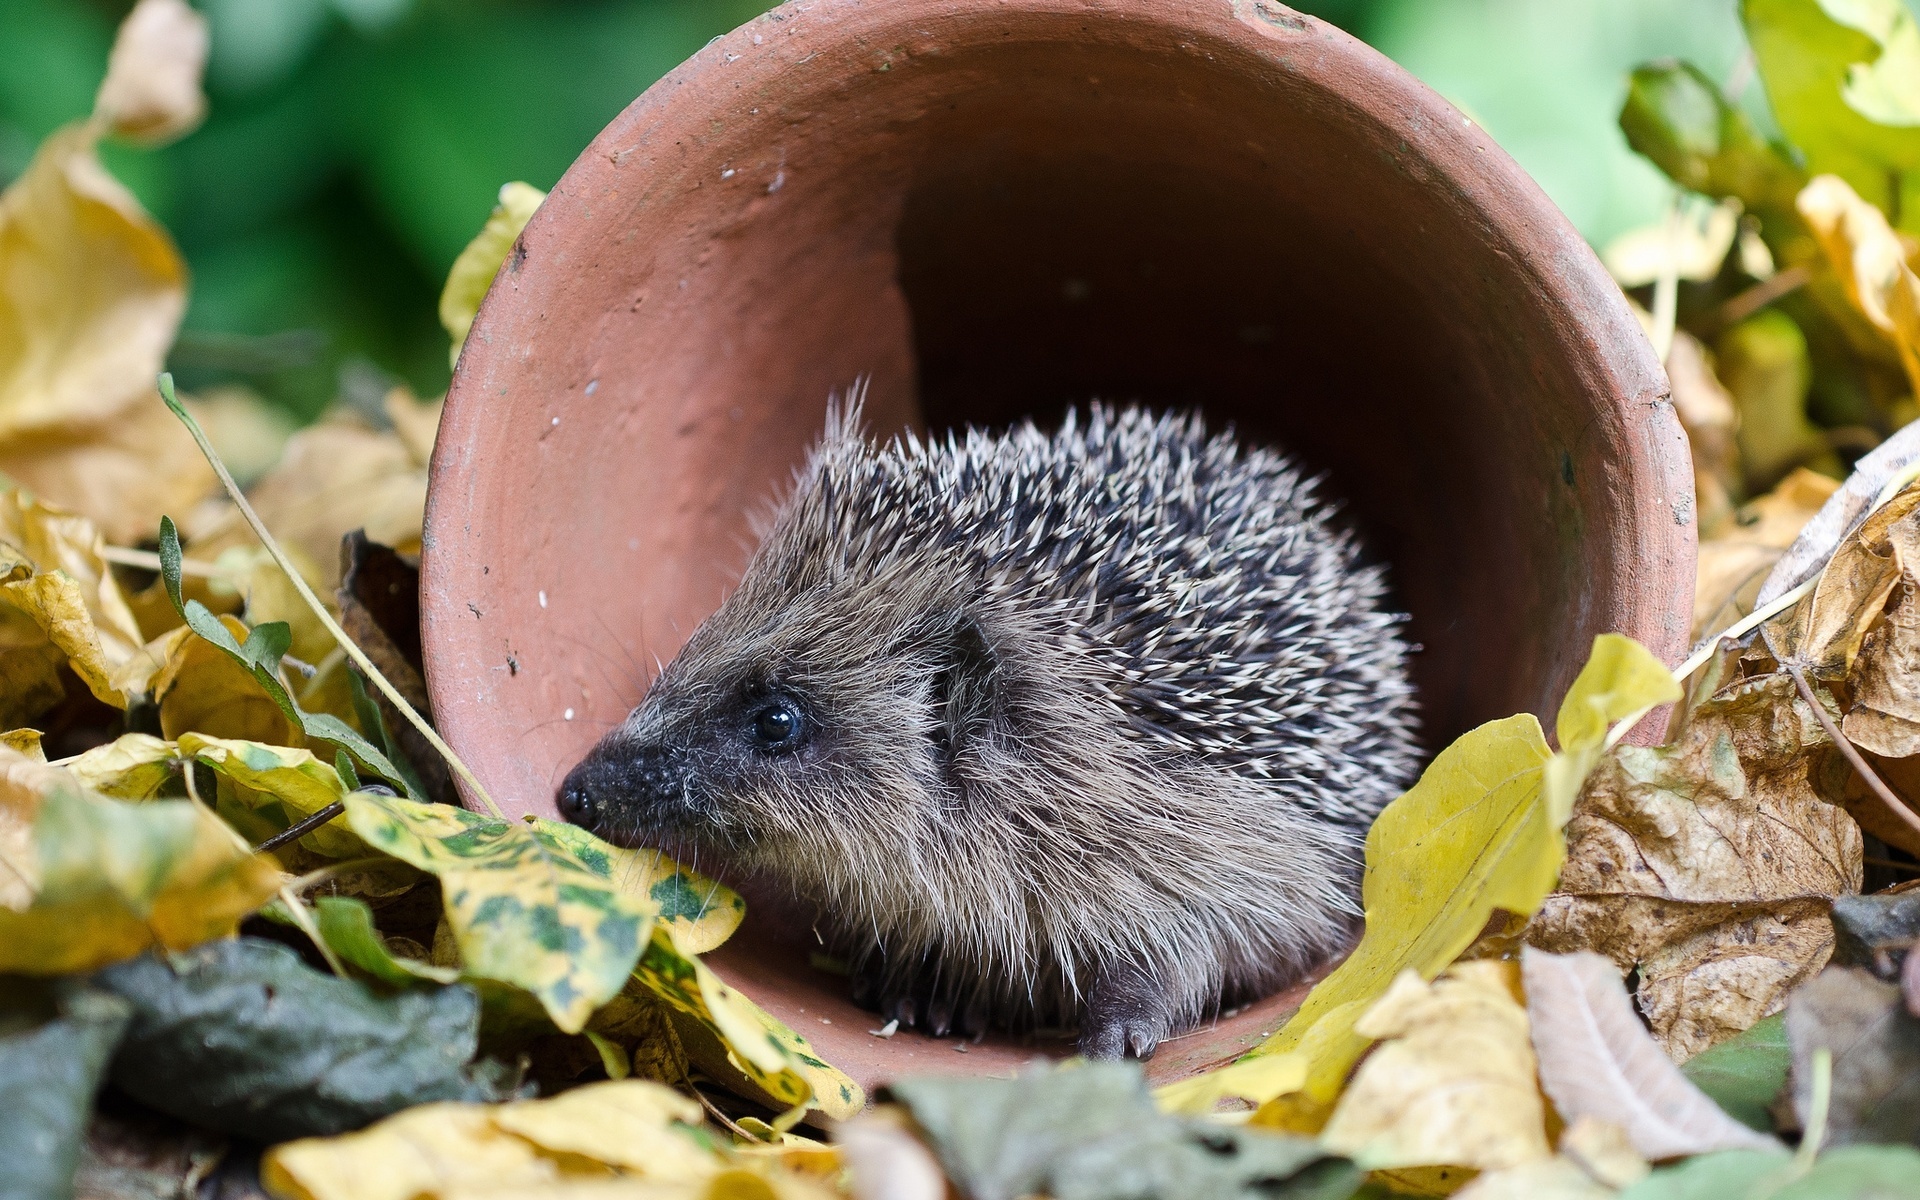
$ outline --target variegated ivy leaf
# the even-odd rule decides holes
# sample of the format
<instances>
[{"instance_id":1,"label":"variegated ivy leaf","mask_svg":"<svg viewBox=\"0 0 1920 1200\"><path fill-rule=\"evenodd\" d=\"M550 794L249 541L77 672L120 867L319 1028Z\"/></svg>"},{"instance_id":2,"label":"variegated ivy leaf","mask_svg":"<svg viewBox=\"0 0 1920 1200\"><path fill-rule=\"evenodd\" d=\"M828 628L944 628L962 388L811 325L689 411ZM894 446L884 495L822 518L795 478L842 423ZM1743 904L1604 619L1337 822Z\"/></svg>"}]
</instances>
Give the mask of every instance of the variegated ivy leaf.
<instances>
[{"instance_id":1,"label":"variegated ivy leaf","mask_svg":"<svg viewBox=\"0 0 1920 1200\"><path fill-rule=\"evenodd\" d=\"M725 983L698 958L682 952L663 925L656 928L633 978L655 997L691 1019L726 1051L727 1060L772 1098L789 1106L807 1104L837 1119L848 1119L860 1111L866 1101L862 1089L848 1077L818 1057L805 1039Z\"/></svg>"},{"instance_id":2,"label":"variegated ivy leaf","mask_svg":"<svg viewBox=\"0 0 1920 1200\"><path fill-rule=\"evenodd\" d=\"M745 901L729 887L683 867L657 850L632 850L609 845L578 826L540 821L537 826L567 846L581 863L630 894L644 895L651 901L682 954L691 955L705 953L724 943L738 927L745 915Z\"/></svg>"},{"instance_id":3,"label":"variegated ivy leaf","mask_svg":"<svg viewBox=\"0 0 1920 1200\"><path fill-rule=\"evenodd\" d=\"M446 917L459 949L465 976L507 984L533 995L562 1032L579 1033L593 1011L618 994L640 956L656 915L652 901L612 881L607 863L585 864L577 853L579 831L549 822L514 823L447 806L358 792L345 796L350 826L370 845L441 879Z\"/></svg>"},{"instance_id":4,"label":"variegated ivy leaf","mask_svg":"<svg viewBox=\"0 0 1920 1200\"><path fill-rule=\"evenodd\" d=\"M343 800L351 789L334 768L305 749L185 733L178 740L179 753L201 761L235 785L233 797L222 795L223 816L229 801L265 819L265 826L276 833ZM366 853L365 843L352 833L342 815L301 838L299 845L326 858L360 857ZM236 825L259 838L259 832L243 828L252 822L236 820Z\"/></svg>"}]
</instances>

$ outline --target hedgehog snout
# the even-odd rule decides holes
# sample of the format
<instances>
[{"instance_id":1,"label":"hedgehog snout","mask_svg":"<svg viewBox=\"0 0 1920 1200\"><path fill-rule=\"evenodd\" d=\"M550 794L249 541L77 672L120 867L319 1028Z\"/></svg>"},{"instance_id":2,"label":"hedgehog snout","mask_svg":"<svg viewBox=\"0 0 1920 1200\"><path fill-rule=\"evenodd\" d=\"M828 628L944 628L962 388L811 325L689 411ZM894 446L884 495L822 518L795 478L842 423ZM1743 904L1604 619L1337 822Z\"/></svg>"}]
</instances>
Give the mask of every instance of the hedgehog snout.
<instances>
[{"instance_id":1,"label":"hedgehog snout","mask_svg":"<svg viewBox=\"0 0 1920 1200\"><path fill-rule=\"evenodd\" d=\"M676 823L675 818L688 815L687 782L673 755L661 748L603 744L589 753L566 777L556 793L556 806L562 818L611 841L625 841Z\"/></svg>"}]
</instances>

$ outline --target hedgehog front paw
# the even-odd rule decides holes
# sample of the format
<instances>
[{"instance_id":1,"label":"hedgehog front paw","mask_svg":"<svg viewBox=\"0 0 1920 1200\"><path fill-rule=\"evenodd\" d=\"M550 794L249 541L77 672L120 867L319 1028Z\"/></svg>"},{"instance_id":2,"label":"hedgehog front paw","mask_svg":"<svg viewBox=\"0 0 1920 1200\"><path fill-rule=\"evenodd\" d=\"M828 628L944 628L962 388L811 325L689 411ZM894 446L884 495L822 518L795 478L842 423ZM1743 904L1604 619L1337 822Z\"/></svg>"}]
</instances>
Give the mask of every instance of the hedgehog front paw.
<instances>
[{"instance_id":1,"label":"hedgehog front paw","mask_svg":"<svg viewBox=\"0 0 1920 1200\"><path fill-rule=\"evenodd\" d=\"M900 1028L917 1029L935 1038L957 1034L979 1042L988 1028L992 1014L984 996L939 978L938 971L906 971L877 957L853 973L852 1000L860 1006L878 1012L883 1021L897 1021Z\"/></svg>"},{"instance_id":2,"label":"hedgehog front paw","mask_svg":"<svg viewBox=\"0 0 1920 1200\"><path fill-rule=\"evenodd\" d=\"M1174 1004L1168 991L1146 971L1132 965L1104 970L1092 988L1082 1017L1078 1051L1090 1059L1151 1058L1159 1043L1173 1033Z\"/></svg>"}]
</instances>

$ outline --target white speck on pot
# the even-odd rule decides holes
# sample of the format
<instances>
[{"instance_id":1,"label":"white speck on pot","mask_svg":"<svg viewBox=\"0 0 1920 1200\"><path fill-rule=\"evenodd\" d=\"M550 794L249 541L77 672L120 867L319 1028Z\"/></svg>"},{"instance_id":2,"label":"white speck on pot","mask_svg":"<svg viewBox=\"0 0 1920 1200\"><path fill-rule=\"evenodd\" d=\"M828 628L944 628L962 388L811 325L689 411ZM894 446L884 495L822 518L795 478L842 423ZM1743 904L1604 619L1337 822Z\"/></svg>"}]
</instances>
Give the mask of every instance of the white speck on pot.
<instances>
[{"instance_id":1,"label":"white speck on pot","mask_svg":"<svg viewBox=\"0 0 1920 1200\"><path fill-rule=\"evenodd\" d=\"M599 384L599 380L595 379L589 381L584 390L584 395L591 396L596 392Z\"/></svg>"},{"instance_id":2,"label":"white speck on pot","mask_svg":"<svg viewBox=\"0 0 1920 1200\"><path fill-rule=\"evenodd\" d=\"M766 192L770 195L779 191L784 185L786 177L784 170L778 170L772 181L767 185Z\"/></svg>"},{"instance_id":3,"label":"white speck on pot","mask_svg":"<svg viewBox=\"0 0 1920 1200\"><path fill-rule=\"evenodd\" d=\"M557 427L560 423L560 419L558 416L554 416L551 420L551 427Z\"/></svg>"},{"instance_id":4,"label":"white speck on pot","mask_svg":"<svg viewBox=\"0 0 1920 1200\"><path fill-rule=\"evenodd\" d=\"M737 172L733 167L722 170L720 178L724 180L732 178Z\"/></svg>"},{"instance_id":5,"label":"white speck on pot","mask_svg":"<svg viewBox=\"0 0 1920 1200\"><path fill-rule=\"evenodd\" d=\"M570 707L564 710L563 719L570 721L574 719L575 710Z\"/></svg>"},{"instance_id":6,"label":"white speck on pot","mask_svg":"<svg viewBox=\"0 0 1920 1200\"><path fill-rule=\"evenodd\" d=\"M539 590L537 596L539 606L543 609L548 607L547 593L543 590Z\"/></svg>"},{"instance_id":7,"label":"white speck on pot","mask_svg":"<svg viewBox=\"0 0 1920 1200\"><path fill-rule=\"evenodd\" d=\"M960 1042L956 1042L953 1046L954 1051L960 1053L969 1053L969 1046L963 1041Z\"/></svg>"},{"instance_id":8,"label":"white speck on pot","mask_svg":"<svg viewBox=\"0 0 1920 1200\"><path fill-rule=\"evenodd\" d=\"M627 548L631 551L637 551L640 547L640 543L638 538L629 538L627 542Z\"/></svg>"}]
</instances>

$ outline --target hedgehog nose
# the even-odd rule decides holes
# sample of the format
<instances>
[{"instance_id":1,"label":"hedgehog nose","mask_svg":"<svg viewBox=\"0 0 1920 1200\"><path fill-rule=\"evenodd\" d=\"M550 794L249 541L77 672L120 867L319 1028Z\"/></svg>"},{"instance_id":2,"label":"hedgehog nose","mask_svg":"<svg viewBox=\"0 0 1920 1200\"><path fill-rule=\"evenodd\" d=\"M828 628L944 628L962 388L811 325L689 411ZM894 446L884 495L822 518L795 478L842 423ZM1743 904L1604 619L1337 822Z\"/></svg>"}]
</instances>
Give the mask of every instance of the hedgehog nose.
<instances>
[{"instance_id":1,"label":"hedgehog nose","mask_svg":"<svg viewBox=\"0 0 1920 1200\"><path fill-rule=\"evenodd\" d=\"M563 782L556 795L556 807L563 820L590 830L597 829L603 814L594 784L594 772L589 763L583 763L571 771Z\"/></svg>"}]
</instances>

